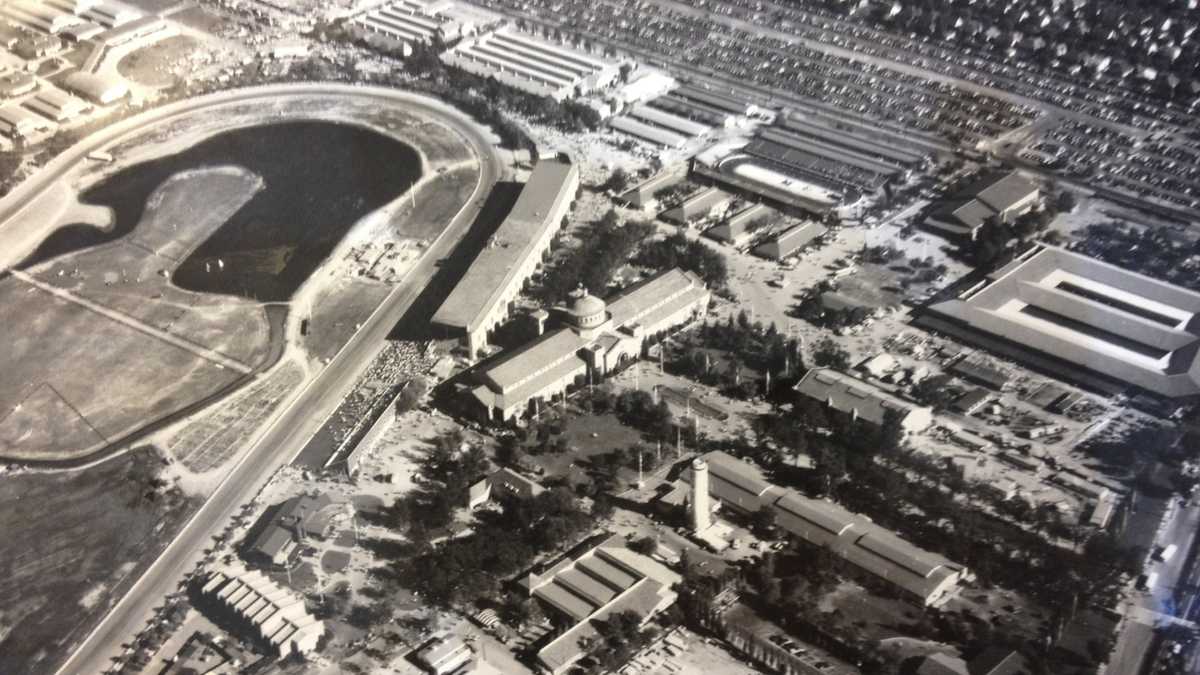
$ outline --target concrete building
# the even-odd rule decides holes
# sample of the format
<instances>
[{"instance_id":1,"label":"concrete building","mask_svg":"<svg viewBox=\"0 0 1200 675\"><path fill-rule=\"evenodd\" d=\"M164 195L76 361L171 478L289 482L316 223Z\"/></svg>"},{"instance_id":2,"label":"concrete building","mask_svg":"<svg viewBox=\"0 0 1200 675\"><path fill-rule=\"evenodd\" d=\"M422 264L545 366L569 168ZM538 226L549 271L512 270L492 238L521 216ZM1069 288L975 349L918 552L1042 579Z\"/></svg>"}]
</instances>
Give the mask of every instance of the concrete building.
<instances>
[{"instance_id":1,"label":"concrete building","mask_svg":"<svg viewBox=\"0 0 1200 675\"><path fill-rule=\"evenodd\" d=\"M705 231L705 235L715 240L736 246L742 243L750 236L750 226L761 225L774 220L776 213L772 208L760 203L754 203L729 216L721 223Z\"/></svg>"},{"instance_id":2,"label":"concrete building","mask_svg":"<svg viewBox=\"0 0 1200 675\"><path fill-rule=\"evenodd\" d=\"M709 485L707 464L703 458L698 457L692 461L692 495L690 501L690 509L692 529L694 533L702 533L711 526L711 507L709 501Z\"/></svg>"},{"instance_id":3,"label":"concrete building","mask_svg":"<svg viewBox=\"0 0 1200 675\"><path fill-rule=\"evenodd\" d=\"M890 415L894 415L903 430L910 433L924 430L932 424L932 409L903 399L872 384L849 375L826 368L817 368L808 371L794 389L798 394L823 403L828 409L856 420L876 426L882 425Z\"/></svg>"},{"instance_id":4,"label":"concrete building","mask_svg":"<svg viewBox=\"0 0 1200 675\"><path fill-rule=\"evenodd\" d=\"M646 105L635 105L629 112L630 116L642 121L674 132L689 138L700 136L710 131L710 127L695 121Z\"/></svg>"},{"instance_id":5,"label":"concrete building","mask_svg":"<svg viewBox=\"0 0 1200 675\"><path fill-rule=\"evenodd\" d=\"M444 675L455 672L470 663L473 659L474 655L469 645L458 634L434 638L429 644L420 649L415 656L417 662L425 669L434 675Z\"/></svg>"},{"instance_id":6,"label":"concrete building","mask_svg":"<svg viewBox=\"0 0 1200 675\"><path fill-rule=\"evenodd\" d=\"M706 217L716 210L732 201L733 197L719 188L713 187L708 187L700 190L688 197L678 206L668 210L659 216L663 219L681 225L686 225Z\"/></svg>"},{"instance_id":7,"label":"concrete building","mask_svg":"<svg viewBox=\"0 0 1200 675\"><path fill-rule=\"evenodd\" d=\"M843 562L847 569L864 574L893 588L906 597L925 605L936 605L945 601L967 575L967 569L938 555L918 548L860 515L852 513L830 501L808 498L793 490L780 488L770 483L755 465L720 451L713 451L701 457L707 466L709 492L714 510L729 508L746 516L764 507L774 510L777 526L809 545L827 550ZM696 479L685 474L686 480Z\"/></svg>"},{"instance_id":8,"label":"concrete building","mask_svg":"<svg viewBox=\"0 0 1200 675\"><path fill-rule=\"evenodd\" d=\"M679 98L736 116L747 116L759 112L758 106L725 93L692 85L684 85L674 90L672 94Z\"/></svg>"},{"instance_id":9,"label":"concrete building","mask_svg":"<svg viewBox=\"0 0 1200 675\"><path fill-rule=\"evenodd\" d=\"M106 76L81 71L77 71L62 79L62 85L65 89L86 99L97 105L109 105L125 98L129 92L128 84L118 76Z\"/></svg>"},{"instance_id":10,"label":"concrete building","mask_svg":"<svg viewBox=\"0 0 1200 675\"><path fill-rule=\"evenodd\" d=\"M1030 211L1038 202L1040 195L1037 185L1016 170L1002 174L987 176L939 206L925 218L923 228L955 241L973 241L985 221L993 217L1006 223Z\"/></svg>"},{"instance_id":11,"label":"concrete building","mask_svg":"<svg viewBox=\"0 0 1200 675\"><path fill-rule=\"evenodd\" d=\"M962 280L948 299L929 306L914 323L1101 392L1114 393L1133 388L1166 398L1192 397L1200 393L1200 294L1060 248L1035 246L1001 269Z\"/></svg>"},{"instance_id":12,"label":"concrete building","mask_svg":"<svg viewBox=\"0 0 1200 675\"><path fill-rule=\"evenodd\" d=\"M325 632L325 625L307 611L302 597L272 581L260 572L234 566L213 572L201 589L201 595L211 603L213 611L223 612L244 625L255 638L271 646L278 655L284 657L294 654L304 655L314 651Z\"/></svg>"},{"instance_id":13,"label":"concrete building","mask_svg":"<svg viewBox=\"0 0 1200 675\"><path fill-rule=\"evenodd\" d=\"M668 94L651 100L649 105L654 108L716 128L728 127L735 123L737 116L731 112L674 94Z\"/></svg>"},{"instance_id":14,"label":"concrete building","mask_svg":"<svg viewBox=\"0 0 1200 675\"><path fill-rule=\"evenodd\" d=\"M529 345L484 368L477 376L482 383L470 391L470 403L482 419L505 422L529 412L531 406L543 405L590 377L596 381L640 357L646 344L676 328L706 314L711 293L697 276L677 269L668 271L625 292L608 303L582 290L573 295L571 304L555 309L564 326L543 335Z\"/></svg>"},{"instance_id":15,"label":"concrete building","mask_svg":"<svg viewBox=\"0 0 1200 675\"><path fill-rule=\"evenodd\" d=\"M774 260L781 260L797 253L827 233L827 228L819 222L809 221L790 228L768 241L754 248L754 254L766 258Z\"/></svg>"},{"instance_id":16,"label":"concrete building","mask_svg":"<svg viewBox=\"0 0 1200 675\"><path fill-rule=\"evenodd\" d=\"M571 162L558 159L542 159L537 163L512 209L433 318L433 323L460 337L472 360L488 342L488 334L509 317L510 308L531 275L539 268L555 234L566 218L579 188L579 169Z\"/></svg>"},{"instance_id":17,"label":"concrete building","mask_svg":"<svg viewBox=\"0 0 1200 675\"><path fill-rule=\"evenodd\" d=\"M558 45L518 32L507 25L492 32L466 39L440 56L445 63L483 77L492 77L504 84L537 96L544 96L560 101L602 89L614 83L619 75L619 63L606 61L581 51Z\"/></svg>"},{"instance_id":18,"label":"concrete building","mask_svg":"<svg viewBox=\"0 0 1200 675\"><path fill-rule=\"evenodd\" d=\"M531 573L518 584L551 611L559 632L536 654L539 665L553 675L565 672L586 653L586 645L599 635L596 626L615 614L629 612L636 614L644 623L676 602L677 594L671 588L682 581L681 577L666 566L627 548L623 537L614 535L577 558L560 560L541 573Z\"/></svg>"}]
</instances>

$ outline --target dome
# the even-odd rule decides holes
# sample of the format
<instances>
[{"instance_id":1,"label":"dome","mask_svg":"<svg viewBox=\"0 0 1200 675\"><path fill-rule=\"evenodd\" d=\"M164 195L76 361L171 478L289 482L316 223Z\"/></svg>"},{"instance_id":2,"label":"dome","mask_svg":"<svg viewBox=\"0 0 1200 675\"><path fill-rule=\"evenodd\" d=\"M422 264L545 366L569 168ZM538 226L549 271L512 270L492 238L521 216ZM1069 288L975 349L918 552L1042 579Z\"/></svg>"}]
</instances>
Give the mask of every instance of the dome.
<instances>
[{"instance_id":1,"label":"dome","mask_svg":"<svg viewBox=\"0 0 1200 675\"><path fill-rule=\"evenodd\" d=\"M602 300L593 295L585 293L575 300L571 308L571 312L576 316L590 316L606 312L606 303Z\"/></svg>"}]
</instances>

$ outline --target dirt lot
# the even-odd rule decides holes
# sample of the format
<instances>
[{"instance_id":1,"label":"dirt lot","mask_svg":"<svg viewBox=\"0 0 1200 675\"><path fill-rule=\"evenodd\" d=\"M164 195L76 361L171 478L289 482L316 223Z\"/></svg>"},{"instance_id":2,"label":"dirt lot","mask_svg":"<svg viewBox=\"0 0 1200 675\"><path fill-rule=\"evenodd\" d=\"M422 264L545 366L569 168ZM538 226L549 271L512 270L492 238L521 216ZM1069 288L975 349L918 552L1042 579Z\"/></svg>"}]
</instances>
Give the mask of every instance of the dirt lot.
<instances>
[{"instance_id":1,"label":"dirt lot","mask_svg":"<svg viewBox=\"0 0 1200 675\"><path fill-rule=\"evenodd\" d=\"M121 75L147 87L160 88L168 88L177 83L178 79L173 73L170 65L201 48L199 42L192 37L179 35L133 53L121 61L117 67Z\"/></svg>"},{"instance_id":2,"label":"dirt lot","mask_svg":"<svg viewBox=\"0 0 1200 675\"><path fill-rule=\"evenodd\" d=\"M154 552L168 541L190 508L177 491L169 494L150 486L161 462L153 452L143 449L113 460L95 469L76 473L11 475L0 477L0 528L11 545L0 547L0 568L6 572L0 583L0 673L49 673L89 625L120 596L113 590L134 580L137 563L152 559Z\"/></svg>"}]
</instances>

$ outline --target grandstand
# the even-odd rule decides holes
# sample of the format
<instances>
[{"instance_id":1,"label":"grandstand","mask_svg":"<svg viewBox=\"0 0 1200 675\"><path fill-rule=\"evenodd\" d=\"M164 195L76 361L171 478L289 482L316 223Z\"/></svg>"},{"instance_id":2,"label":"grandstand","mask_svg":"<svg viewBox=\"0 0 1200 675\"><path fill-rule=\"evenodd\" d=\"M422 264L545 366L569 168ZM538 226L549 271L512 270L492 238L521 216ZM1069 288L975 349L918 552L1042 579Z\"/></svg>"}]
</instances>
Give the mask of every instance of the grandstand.
<instances>
[{"instance_id":1,"label":"grandstand","mask_svg":"<svg viewBox=\"0 0 1200 675\"><path fill-rule=\"evenodd\" d=\"M875 159L883 163L905 168L919 167L930 159L928 153L912 149L897 148L892 139L881 137L870 137L860 129L851 130L841 127L830 121L811 116L806 118L788 117L778 120L778 126L794 135L841 148L847 152Z\"/></svg>"}]
</instances>

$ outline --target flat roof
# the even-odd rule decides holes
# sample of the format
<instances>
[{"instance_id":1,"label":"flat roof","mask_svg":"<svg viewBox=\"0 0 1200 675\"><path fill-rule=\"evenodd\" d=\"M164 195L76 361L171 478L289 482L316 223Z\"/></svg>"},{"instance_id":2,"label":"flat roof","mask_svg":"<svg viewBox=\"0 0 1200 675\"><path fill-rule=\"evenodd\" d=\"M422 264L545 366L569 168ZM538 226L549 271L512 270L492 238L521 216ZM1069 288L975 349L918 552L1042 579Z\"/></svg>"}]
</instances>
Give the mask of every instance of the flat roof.
<instances>
[{"instance_id":1,"label":"flat roof","mask_svg":"<svg viewBox=\"0 0 1200 675\"><path fill-rule=\"evenodd\" d=\"M659 127L625 116L616 116L609 120L609 126L617 130L664 147L677 148L682 147L687 141L686 137L673 131Z\"/></svg>"},{"instance_id":2,"label":"flat roof","mask_svg":"<svg viewBox=\"0 0 1200 675\"><path fill-rule=\"evenodd\" d=\"M1063 249L1043 245L952 298L930 306L926 313L943 324L920 319L918 323L942 330L945 325L971 342L973 334L993 336L1020 347L1005 352L1020 359L1039 354L1161 396L1178 397L1200 395L1200 294Z\"/></svg>"},{"instance_id":3,"label":"flat roof","mask_svg":"<svg viewBox=\"0 0 1200 675\"><path fill-rule=\"evenodd\" d=\"M542 159L537 163L510 212L485 247L472 263L463 277L433 317L434 323L474 331L495 308L503 294L515 283L521 283L517 278L518 267L531 256L539 254L535 247L549 229L557 227L559 223L550 221L550 216L560 201L573 199L578 170L572 163L555 159Z\"/></svg>"}]
</instances>

